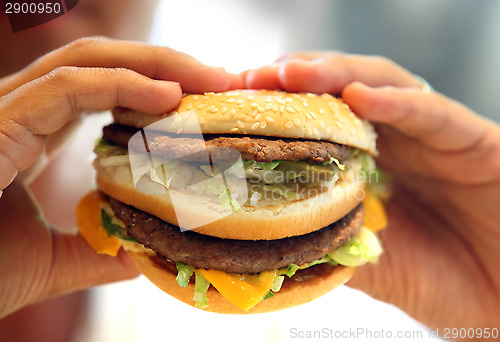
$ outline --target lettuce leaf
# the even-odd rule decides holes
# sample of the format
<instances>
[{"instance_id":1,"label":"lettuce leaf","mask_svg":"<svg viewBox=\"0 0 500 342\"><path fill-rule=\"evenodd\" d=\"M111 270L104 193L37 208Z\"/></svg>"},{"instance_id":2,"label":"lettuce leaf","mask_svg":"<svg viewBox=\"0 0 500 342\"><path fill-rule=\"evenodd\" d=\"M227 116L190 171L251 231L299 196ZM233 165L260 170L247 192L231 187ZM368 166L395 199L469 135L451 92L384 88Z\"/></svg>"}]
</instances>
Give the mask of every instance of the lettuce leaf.
<instances>
[{"instance_id":1,"label":"lettuce leaf","mask_svg":"<svg viewBox=\"0 0 500 342\"><path fill-rule=\"evenodd\" d=\"M101 218L103 226L109 236L114 235L121 239L134 242L138 242L134 238L129 236L127 232L123 223L113 216L111 216L103 207L101 210Z\"/></svg>"},{"instance_id":2,"label":"lettuce leaf","mask_svg":"<svg viewBox=\"0 0 500 342\"><path fill-rule=\"evenodd\" d=\"M194 294L193 298L195 302L195 306L202 309L208 307L208 298L206 295L206 293L210 285L210 283L203 277L197 273L195 271L195 283Z\"/></svg>"},{"instance_id":3,"label":"lettuce leaf","mask_svg":"<svg viewBox=\"0 0 500 342\"><path fill-rule=\"evenodd\" d=\"M194 271L194 267L181 263L176 263L176 267L178 271L176 278L177 283L181 286L185 288L186 288L189 283L189 281Z\"/></svg>"},{"instance_id":4,"label":"lettuce leaf","mask_svg":"<svg viewBox=\"0 0 500 342\"><path fill-rule=\"evenodd\" d=\"M369 262L372 263L376 263L383 251L380 242L374 233L369 229L365 227L361 227L360 231L349 241L338 249L328 254L328 257L342 265L356 267L361 266Z\"/></svg>"}]
</instances>

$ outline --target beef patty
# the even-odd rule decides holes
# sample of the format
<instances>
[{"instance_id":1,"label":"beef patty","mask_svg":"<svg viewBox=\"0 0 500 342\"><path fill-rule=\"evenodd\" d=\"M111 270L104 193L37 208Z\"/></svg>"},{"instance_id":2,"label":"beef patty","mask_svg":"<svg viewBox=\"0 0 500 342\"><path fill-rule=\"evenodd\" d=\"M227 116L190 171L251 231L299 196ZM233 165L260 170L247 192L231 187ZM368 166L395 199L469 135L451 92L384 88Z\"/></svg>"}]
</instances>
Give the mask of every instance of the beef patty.
<instances>
[{"instance_id":1,"label":"beef patty","mask_svg":"<svg viewBox=\"0 0 500 342\"><path fill-rule=\"evenodd\" d=\"M135 238L138 242L160 254L170 261L188 264L196 268L215 269L233 273L259 273L263 271L282 268L291 264L302 265L324 257L328 253L337 249L353 237L362 225L364 211L361 204L339 221L317 231L304 235L275 240L260 240L256 241L225 239L200 234L193 231L187 231L181 232L179 228L151 215L113 199L108 199L117 217L125 223L128 234Z\"/></svg>"},{"instance_id":2,"label":"beef patty","mask_svg":"<svg viewBox=\"0 0 500 342\"><path fill-rule=\"evenodd\" d=\"M206 150L208 149L211 158L221 160L233 159L235 150L239 152L243 160L255 160L259 162L269 162L277 160L320 162L328 161L333 157L343 162L350 155L350 147L326 141L302 140L259 136L239 135L223 135L203 134L204 139L192 135L147 131L149 152L171 158L182 156L183 161L203 161L207 160ZM144 139L134 139L129 147L129 140L140 129L116 124L111 124L103 128L103 138L112 143L139 151L144 151Z\"/></svg>"}]
</instances>

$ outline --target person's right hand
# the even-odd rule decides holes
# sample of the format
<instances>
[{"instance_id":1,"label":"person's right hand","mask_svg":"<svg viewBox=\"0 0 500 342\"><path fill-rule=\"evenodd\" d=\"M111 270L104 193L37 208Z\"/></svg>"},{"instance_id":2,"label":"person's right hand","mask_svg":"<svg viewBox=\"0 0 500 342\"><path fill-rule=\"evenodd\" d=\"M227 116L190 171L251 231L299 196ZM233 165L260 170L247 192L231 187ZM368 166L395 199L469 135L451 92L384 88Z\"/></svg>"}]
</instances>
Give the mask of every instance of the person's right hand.
<instances>
[{"instance_id":1,"label":"person's right hand","mask_svg":"<svg viewBox=\"0 0 500 342\"><path fill-rule=\"evenodd\" d=\"M189 56L171 49L134 42L115 41L102 38L84 38L76 41L42 57L23 70L0 81L0 192L0 228L0 318L20 308L48 297L100 284L129 278L139 274L123 252L116 258L96 254L80 237L57 234L43 218L40 210L23 181L17 175L23 175L46 155L50 158L53 151L61 145L67 133L79 120L83 111L103 111L120 105L153 115L168 112L179 103L183 92L193 92L222 91L242 86L241 79L218 68L206 66ZM68 175L81 165L73 165L70 169L58 170L59 174ZM76 186L88 186L88 184L66 184L66 191L73 191ZM82 160L83 167L91 168L87 160Z\"/></svg>"},{"instance_id":2,"label":"person's right hand","mask_svg":"<svg viewBox=\"0 0 500 342\"><path fill-rule=\"evenodd\" d=\"M381 300L394 303L415 318L443 334L445 328L491 328L497 328L500 321L500 187L500 127L476 114L465 106L438 93L422 89L421 81L405 69L385 58L337 53L298 53L284 56L274 64L246 72L246 86L252 88L278 88L293 92L330 93L340 95L356 114L375 123L379 134L377 144L380 154L376 163L391 176L394 193L388 204L389 226L380 234L385 250L378 265L368 265L359 269L348 285L358 288Z\"/></svg>"}]
</instances>

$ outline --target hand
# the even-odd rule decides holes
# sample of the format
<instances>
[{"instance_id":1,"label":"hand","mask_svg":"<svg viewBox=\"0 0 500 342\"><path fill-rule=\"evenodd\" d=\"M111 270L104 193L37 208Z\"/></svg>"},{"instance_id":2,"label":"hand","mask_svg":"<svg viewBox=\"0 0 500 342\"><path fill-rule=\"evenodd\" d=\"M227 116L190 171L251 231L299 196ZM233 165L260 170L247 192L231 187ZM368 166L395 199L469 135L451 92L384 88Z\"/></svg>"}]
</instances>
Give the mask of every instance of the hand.
<instances>
[{"instance_id":1,"label":"hand","mask_svg":"<svg viewBox=\"0 0 500 342\"><path fill-rule=\"evenodd\" d=\"M500 258L500 127L494 123L482 118L464 106L436 92L422 91L419 80L406 70L384 58L330 53L300 53L285 56L272 65L244 73L249 88L281 88L288 91L340 94L355 113L375 123L379 134L377 164L390 175L393 193L387 205L389 225L380 235L385 251L378 264L361 267L348 285L362 290L376 298L396 305L421 322L433 328L496 327L500 319L500 275L498 271Z\"/></svg>"},{"instance_id":2,"label":"hand","mask_svg":"<svg viewBox=\"0 0 500 342\"><path fill-rule=\"evenodd\" d=\"M206 66L186 55L170 49L138 43L94 38L86 38L67 45L39 59L25 69L0 81L0 191L5 189L0 201L0 304L0 318L20 308L48 297L86 287L137 276L136 270L122 251L116 258L96 254L79 236L62 235L54 232L48 223L43 220L39 209L26 186L19 177L11 184L18 174L23 175L44 157L50 158L55 150L62 144L63 138L81 117L81 112L106 110L116 106L124 106L154 115L169 111L179 103L183 92L221 91L242 86L241 79L220 69ZM66 168L63 173L72 172ZM67 191L73 188L67 185Z\"/></svg>"}]
</instances>

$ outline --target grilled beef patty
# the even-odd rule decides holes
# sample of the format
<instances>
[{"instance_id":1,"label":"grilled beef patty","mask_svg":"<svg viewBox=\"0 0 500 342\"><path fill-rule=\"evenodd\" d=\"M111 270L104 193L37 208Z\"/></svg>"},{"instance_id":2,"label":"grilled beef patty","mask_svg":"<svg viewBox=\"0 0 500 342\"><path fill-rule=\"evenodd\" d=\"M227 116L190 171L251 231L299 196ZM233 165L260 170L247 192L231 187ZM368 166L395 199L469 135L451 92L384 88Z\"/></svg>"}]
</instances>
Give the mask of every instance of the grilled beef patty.
<instances>
[{"instance_id":1,"label":"grilled beef patty","mask_svg":"<svg viewBox=\"0 0 500 342\"><path fill-rule=\"evenodd\" d=\"M207 156L206 152L207 148L212 159L222 160L233 159L235 150L239 152L243 160L255 160L259 162L269 162L277 160L321 162L329 161L332 156L342 162L350 155L350 147L324 141L304 140L244 135L223 135L203 134L204 139L187 134L179 134L147 131L148 144L147 148L149 152L169 158L176 158L180 156L185 161L207 161ZM144 151L144 139L134 139L129 147L129 140L140 129L116 124L111 124L103 128L103 138L111 143L130 148L136 151Z\"/></svg>"},{"instance_id":2,"label":"grilled beef patty","mask_svg":"<svg viewBox=\"0 0 500 342\"><path fill-rule=\"evenodd\" d=\"M361 204L350 213L340 220L320 230L304 235L275 240L261 240L257 241L225 239L200 234L193 231L180 231L179 227L169 224L147 213L113 199L108 199L117 217L125 223L128 234L146 247L153 250L173 262L181 262L199 268L220 270L232 273L259 273L263 271L282 268L292 264L302 265L324 257L328 253L337 249L353 237L362 225L364 211Z\"/></svg>"}]
</instances>

